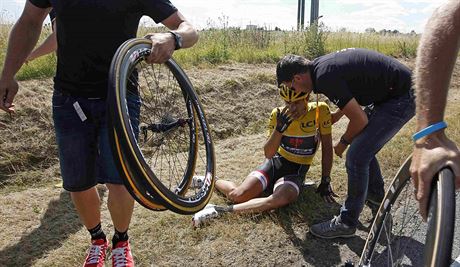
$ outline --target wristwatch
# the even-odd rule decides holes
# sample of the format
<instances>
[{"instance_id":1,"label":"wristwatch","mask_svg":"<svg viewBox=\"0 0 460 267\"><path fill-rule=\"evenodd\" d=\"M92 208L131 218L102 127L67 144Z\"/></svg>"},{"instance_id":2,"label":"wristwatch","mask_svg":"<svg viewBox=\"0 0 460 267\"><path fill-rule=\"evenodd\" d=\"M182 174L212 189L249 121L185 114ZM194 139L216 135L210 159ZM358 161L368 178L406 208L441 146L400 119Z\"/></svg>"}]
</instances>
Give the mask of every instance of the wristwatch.
<instances>
[{"instance_id":1,"label":"wristwatch","mask_svg":"<svg viewBox=\"0 0 460 267\"><path fill-rule=\"evenodd\" d=\"M321 181L322 182L330 183L331 181L331 180L330 176L322 176Z\"/></svg>"},{"instance_id":2,"label":"wristwatch","mask_svg":"<svg viewBox=\"0 0 460 267\"><path fill-rule=\"evenodd\" d=\"M175 42L175 50L177 50L181 48L182 48L183 43L182 40L182 36L179 34L173 31L168 31L173 35Z\"/></svg>"},{"instance_id":3,"label":"wristwatch","mask_svg":"<svg viewBox=\"0 0 460 267\"><path fill-rule=\"evenodd\" d=\"M350 145L350 141L349 143L343 136L341 137L339 142L347 146Z\"/></svg>"}]
</instances>

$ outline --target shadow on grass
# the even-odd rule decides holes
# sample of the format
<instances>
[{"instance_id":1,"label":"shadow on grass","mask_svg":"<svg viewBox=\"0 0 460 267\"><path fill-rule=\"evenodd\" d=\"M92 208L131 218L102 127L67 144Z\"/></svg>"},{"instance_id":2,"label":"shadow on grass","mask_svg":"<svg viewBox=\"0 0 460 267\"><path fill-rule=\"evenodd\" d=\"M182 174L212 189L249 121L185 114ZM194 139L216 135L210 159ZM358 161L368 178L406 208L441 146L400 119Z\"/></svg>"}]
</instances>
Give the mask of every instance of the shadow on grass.
<instances>
[{"instance_id":1,"label":"shadow on grass","mask_svg":"<svg viewBox=\"0 0 460 267\"><path fill-rule=\"evenodd\" d=\"M403 262L399 262L398 266L422 266L424 265L422 253L424 250L424 244L412 238L404 236L396 236L392 242L395 246L390 250L386 246L384 250L380 250L383 247L379 247L379 251L374 251L372 262L372 266L387 266L393 257L396 257L392 260L403 259L405 260Z\"/></svg>"},{"instance_id":2,"label":"shadow on grass","mask_svg":"<svg viewBox=\"0 0 460 267\"><path fill-rule=\"evenodd\" d=\"M81 229L82 225L70 197L70 193L66 191L62 190L58 199L54 199L48 203L48 207L40 222L40 226L21 238L18 243L14 244L0 251L0 266L31 266L36 260L41 258L50 251L58 249L65 240L71 235L77 232ZM98 189L101 199L104 197L105 189Z\"/></svg>"},{"instance_id":3,"label":"shadow on grass","mask_svg":"<svg viewBox=\"0 0 460 267\"><path fill-rule=\"evenodd\" d=\"M290 240L295 247L302 253L304 262L312 266L339 266L345 263L346 259L342 259L340 247L346 244L356 255L360 255L365 242L362 238L358 236L347 239L334 239L330 240L317 238L313 236L308 232L307 227L312 225L332 218L339 213L340 207L339 203L334 203L330 204L326 203L315 193L316 187L308 187L304 189L296 203L278 213L278 221L284 230L288 235ZM302 233L301 236L297 233Z\"/></svg>"}]
</instances>

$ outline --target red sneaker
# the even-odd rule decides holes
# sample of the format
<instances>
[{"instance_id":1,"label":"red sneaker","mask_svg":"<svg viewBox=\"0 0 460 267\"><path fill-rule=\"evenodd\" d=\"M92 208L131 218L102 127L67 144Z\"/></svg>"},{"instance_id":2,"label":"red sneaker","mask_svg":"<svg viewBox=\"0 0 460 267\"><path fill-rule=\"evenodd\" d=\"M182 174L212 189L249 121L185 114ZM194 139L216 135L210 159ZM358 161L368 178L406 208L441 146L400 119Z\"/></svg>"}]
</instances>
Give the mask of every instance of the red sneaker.
<instances>
[{"instance_id":1,"label":"red sneaker","mask_svg":"<svg viewBox=\"0 0 460 267\"><path fill-rule=\"evenodd\" d=\"M108 241L104 239L97 239L91 241L91 247L90 247L86 258L83 267L104 267L104 265L106 253L108 246Z\"/></svg>"},{"instance_id":2,"label":"red sneaker","mask_svg":"<svg viewBox=\"0 0 460 267\"><path fill-rule=\"evenodd\" d=\"M112 252L112 266L115 267L134 267L134 263L130 248L129 241L120 241L113 247Z\"/></svg>"}]
</instances>

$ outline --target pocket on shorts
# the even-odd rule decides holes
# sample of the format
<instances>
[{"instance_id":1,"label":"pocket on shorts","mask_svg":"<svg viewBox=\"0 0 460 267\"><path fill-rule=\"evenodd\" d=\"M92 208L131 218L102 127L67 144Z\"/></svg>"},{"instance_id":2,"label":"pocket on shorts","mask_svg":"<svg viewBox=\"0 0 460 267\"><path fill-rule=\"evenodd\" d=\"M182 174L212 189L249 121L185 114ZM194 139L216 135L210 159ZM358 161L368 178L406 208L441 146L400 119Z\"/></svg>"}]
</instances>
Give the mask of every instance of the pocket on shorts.
<instances>
[{"instance_id":1,"label":"pocket on shorts","mask_svg":"<svg viewBox=\"0 0 460 267\"><path fill-rule=\"evenodd\" d=\"M70 95L64 94L63 92L54 90L56 91L53 92L52 101L52 107L55 108L61 108L67 105L70 101Z\"/></svg>"}]
</instances>

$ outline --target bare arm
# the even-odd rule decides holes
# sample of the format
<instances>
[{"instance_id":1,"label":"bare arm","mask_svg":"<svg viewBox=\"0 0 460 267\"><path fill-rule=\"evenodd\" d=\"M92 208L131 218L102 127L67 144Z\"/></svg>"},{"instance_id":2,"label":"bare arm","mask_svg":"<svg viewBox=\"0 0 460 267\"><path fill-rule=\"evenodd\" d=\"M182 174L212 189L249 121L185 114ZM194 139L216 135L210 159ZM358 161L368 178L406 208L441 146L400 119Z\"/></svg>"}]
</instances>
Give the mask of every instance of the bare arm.
<instances>
[{"instance_id":1,"label":"bare arm","mask_svg":"<svg viewBox=\"0 0 460 267\"><path fill-rule=\"evenodd\" d=\"M417 109L416 114L418 131L432 124L443 121L449 84L455 62L457 58L460 41L460 2L456 0L451 0L435 11L427 23L418 48L415 73L415 80L417 96ZM454 171L456 178L456 188L460 188L460 152L455 144L445 134L443 129L418 140L415 143L410 171L417 191L417 198L420 204L420 213L425 220L427 213L427 207L432 178L436 172L445 166L449 166Z\"/></svg>"},{"instance_id":2,"label":"bare arm","mask_svg":"<svg viewBox=\"0 0 460 267\"><path fill-rule=\"evenodd\" d=\"M331 120L332 124L333 124L340 120L343 116L344 114L342 110L338 109L335 112L331 113L332 121Z\"/></svg>"},{"instance_id":3,"label":"bare arm","mask_svg":"<svg viewBox=\"0 0 460 267\"><path fill-rule=\"evenodd\" d=\"M322 177L326 176L330 176L331 171L332 167L333 157L332 136L331 133L327 135L321 135L322 158L321 165L322 163Z\"/></svg>"},{"instance_id":4,"label":"bare arm","mask_svg":"<svg viewBox=\"0 0 460 267\"><path fill-rule=\"evenodd\" d=\"M14 105L13 101L18 89L18 85L14 78L16 74L33 48L37 42L39 37L44 19L49 12L49 9L42 9L36 7L27 1L25 7L21 16L13 27L9 37L7 52L0 80L0 109L1 109L7 112L14 112Z\"/></svg>"},{"instance_id":5,"label":"bare arm","mask_svg":"<svg viewBox=\"0 0 460 267\"><path fill-rule=\"evenodd\" d=\"M54 30L45 40L42 44L31 52L27 58L27 61L30 61L42 56L53 52L57 50L57 44L56 33ZM55 28L55 27L56 26L52 27Z\"/></svg>"},{"instance_id":6,"label":"bare arm","mask_svg":"<svg viewBox=\"0 0 460 267\"><path fill-rule=\"evenodd\" d=\"M183 48L187 48L191 47L197 42L199 37L197 32L191 23L187 21L185 17L179 12L179 11L169 17L162 22L165 26L174 31L182 36L183 40Z\"/></svg>"},{"instance_id":7,"label":"bare arm","mask_svg":"<svg viewBox=\"0 0 460 267\"><path fill-rule=\"evenodd\" d=\"M460 38L460 1L450 1L449 3L435 11L426 26L418 47L415 74L415 79L417 94L417 129L419 130L424 128L431 124L442 121L446 104L447 92L449 86L453 68L457 57Z\"/></svg>"},{"instance_id":8,"label":"bare arm","mask_svg":"<svg viewBox=\"0 0 460 267\"><path fill-rule=\"evenodd\" d=\"M323 178L330 177L333 161L332 134L328 134L326 135L321 135L322 153L322 177L321 182L319 186L316 191L316 192L320 194L324 201L328 203L334 203L335 201L334 197L338 197L333 191L332 184Z\"/></svg>"},{"instance_id":9,"label":"bare arm","mask_svg":"<svg viewBox=\"0 0 460 267\"><path fill-rule=\"evenodd\" d=\"M417 97L417 126L418 130L422 129L432 124L443 120L448 89L453 68L457 57L460 39L460 1L451 1L437 10L430 19L426 26L418 48L415 73L415 77Z\"/></svg>"},{"instance_id":10,"label":"bare arm","mask_svg":"<svg viewBox=\"0 0 460 267\"><path fill-rule=\"evenodd\" d=\"M355 136L359 134L364 128L368 124L368 120L367 116L355 99L353 98L348 102L342 110L343 114L350 120L346 130L342 137L347 141L351 142ZM340 142L338 142L334 147L335 153L337 156L341 157L347 146Z\"/></svg>"},{"instance_id":11,"label":"bare arm","mask_svg":"<svg viewBox=\"0 0 460 267\"><path fill-rule=\"evenodd\" d=\"M266 142L264 146L264 153L266 158L271 158L274 156L278 149L280 145L281 141L283 135L279 132L275 130L274 129L269 138Z\"/></svg>"},{"instance_id":12,"label":"bare arm","mask_svg":"<svg viewBox=\"0 0 460 267\"><path fill-rule=\"evenodd\" d=\"M174 51L175 45L175 40L173 34L169 33L157 33L149 34L146 36L152 40L152 50L150 55L147 61L150 63L162 63L168 60L172 55ZM193 46L198 40L198 34L197 32L190 22L188 22L182 14L178 11L173 14L161 22L161 23L178 34L182 37L182 48L188 48Z\"/></svg>"}]
</instances>

